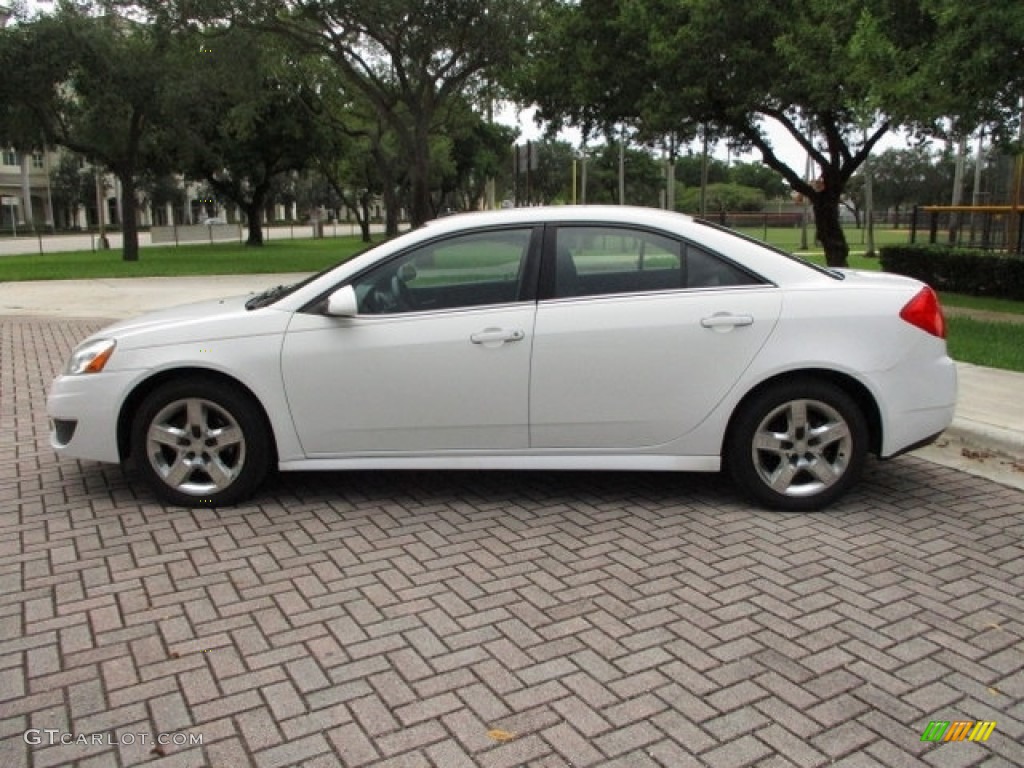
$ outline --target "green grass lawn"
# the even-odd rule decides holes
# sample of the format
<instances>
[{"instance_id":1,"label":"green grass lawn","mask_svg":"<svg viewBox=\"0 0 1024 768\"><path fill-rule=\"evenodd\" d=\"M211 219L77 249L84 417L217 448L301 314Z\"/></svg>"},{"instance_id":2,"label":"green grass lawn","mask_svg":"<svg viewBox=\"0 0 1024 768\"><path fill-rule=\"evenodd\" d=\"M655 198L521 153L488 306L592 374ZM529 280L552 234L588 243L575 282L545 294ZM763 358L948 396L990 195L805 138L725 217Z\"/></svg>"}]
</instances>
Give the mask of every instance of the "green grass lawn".
<instances>
[{"instance_id":1,"label":"green grass lawn","mask_svg":"<svg viewBox=\"0 0 1024 768\"><path fill-rule=\"evenodd\" d=\"M248 248L237 243L147 247L140 250L139 262L123 262L119 250L0 256L0 281L120 277L313 272L350 257L367 247L357 236L320 240L307 239L269 241L261 248ZM1024 372L1024 323L991 322L959 317L949 318L949 349L955 359L976 364ZM941 298L945 305L1020 315L1024 313L1024 303L943 293ZM857 251L859 229L847 232L851 248L850 266L858 269L879 270L878 258L868 258ZM768 228L769 239L775 246L792 248L799 243L800 230ZM906 230L878 230L875 243L904 242L908 236ZM821 249L807 253L810 260L825 263ZM747 233L760 238L764 231L751 229Z\"/></svg>"},{"instance_id":2,"label":"green grass lawn","mask_svg":"<svg viewBox=\"0 0 1024 768\"><path fill-rule=\"evenodd\" d=\"M944 292L940 292L941 303L946 306L1016 315L1024 315L1024 303L1007 299L974 296Z\"/></svg>"},{"instance_id":3,"label":"green grass lawn","mask_svg":"<svg viewBox=\"0 0 1024 768\"><path fill-rule=\"evenodd\" d=\"M814 241L814 231L812 226L808 230L808 250L801 250L801 229L796 227L745 227L737 230L751 237L762 240L782 249L807 254L823 255L823 250L820 245ZM902 244L910 241L910 229L896 229L876 227L874 237L876 249L884 245L893 244ZM853 227L845 227L844 232L852 255L860 255L866 251L866 230Z\"/></svg>"},{"instance_id":4,"label":"green grass lawn","mask_svg":"<svg viewBox=\"0 0 1024 768\"><path fill-rule=\"evenodd\" d=\"M0 281L160 276L313 272L352 256L367 246L357 237L341 237L320 240L306 239L268 241L261 248L249 248L234 242L209 244L141 247L138 262L124 262L120 250L70 252L0 256Z\"/></svg>"},{"instance_id":5,"label":"green grass lawn","mask_svg":"<svg viewBox=\"0 0 1024 768\"><path fill-rule=\"evenodd\" d=\"M1024 372L1024 323L1011 323L984 321L963 317L948 317L947 343L950 356L957 360L983 366L1015 371Z\"/></svg>"}]
</instances>

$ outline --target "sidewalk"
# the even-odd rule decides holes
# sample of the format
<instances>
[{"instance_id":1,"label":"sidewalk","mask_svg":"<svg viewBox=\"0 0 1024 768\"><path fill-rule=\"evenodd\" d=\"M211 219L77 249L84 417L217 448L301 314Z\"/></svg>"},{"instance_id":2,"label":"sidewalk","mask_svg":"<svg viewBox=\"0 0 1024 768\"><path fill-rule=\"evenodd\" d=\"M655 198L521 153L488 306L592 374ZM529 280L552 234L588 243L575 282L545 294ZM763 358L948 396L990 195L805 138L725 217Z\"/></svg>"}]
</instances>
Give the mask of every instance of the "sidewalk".
<instances>
[{"instance_id":1,"label":"sidewalk","mask_svg":"<svg viewBox=\"0 0 1024 768\"><path fill-rule=\"evenodd\" d=\"M0 282L0 315L38 315L56 317L100 317L120 319L151 310L189 302L257 292L271 286L290 283L302 278L305 274L271 274L219 276L124 278L22 282ZM958 362L959 398L953 425L936 444L920 450L917 455L932 461L1019 488L1024 490L1024 374Z\"/></svg>"}]
</instances>

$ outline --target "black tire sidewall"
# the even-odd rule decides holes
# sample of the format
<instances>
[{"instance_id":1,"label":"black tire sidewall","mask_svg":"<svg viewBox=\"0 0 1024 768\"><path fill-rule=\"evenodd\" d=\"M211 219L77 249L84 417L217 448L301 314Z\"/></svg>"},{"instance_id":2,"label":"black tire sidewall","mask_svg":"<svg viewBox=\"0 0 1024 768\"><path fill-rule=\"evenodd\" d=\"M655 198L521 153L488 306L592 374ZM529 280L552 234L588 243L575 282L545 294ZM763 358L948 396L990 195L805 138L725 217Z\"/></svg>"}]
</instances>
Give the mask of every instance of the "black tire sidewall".
<instances>
[{"instance_id":1,"label":"black tire sidewall","mask_svg":"<svg viewBox=\"0 0 1024 768\"><path fill-rule=\"evenodd\" d=\"M832 383L810 379L804 380L796 379L772 385L756 395L742 406L731 428L725 456L728 471L739 488L757 502L773 509L796 512L819 510L829 505L845 493L860 477L866 460L869 432L866 419L859 405L847 392ZM842 417L850 430L852 447L847 467L843 475L835 484L812 496L786 496L775 491L764 483L754 463L751 447L756 431L766 415L785 403L801 399L820 401L835 409Z\"/></svg>"},{"instance_id":2,"label":"black tire sidewall","mask_svg":"<svg viewBox=\"0 0 1024 768\"><path fill-rule=\"evenodd\" d=\"M162 499L174 505L189 507L215 507L232 505L250 496L266 476L270 461L270 436L259 406L251 396L237 387L211 379L197 378L170 381L159 386L146 396L134 416L131 429L131 450L135 468ZM169 403L186 398L199 398L210 401L226 411L235 419L243 433L246 453L242 469L238 476L227 488L212 494L201 496L188 494L167 485L152 466L147 453L147 434L152 420Z\"/></svg>"}]
</instances>

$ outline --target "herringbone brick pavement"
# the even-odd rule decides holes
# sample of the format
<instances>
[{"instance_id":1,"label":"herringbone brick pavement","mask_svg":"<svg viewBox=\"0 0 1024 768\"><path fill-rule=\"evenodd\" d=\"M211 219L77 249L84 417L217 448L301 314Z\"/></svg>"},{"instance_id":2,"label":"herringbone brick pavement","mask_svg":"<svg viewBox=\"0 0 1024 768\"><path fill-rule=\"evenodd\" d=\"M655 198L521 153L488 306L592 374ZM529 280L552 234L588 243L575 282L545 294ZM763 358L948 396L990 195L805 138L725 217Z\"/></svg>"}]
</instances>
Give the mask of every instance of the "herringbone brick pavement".
<instances>
[{"instance_id":1,"label":"herringbone brick pavement","mask_svg":"<svg viewBox=\"0 0 1024 768\"><path fill-rule=\"evenodd\" d=\"M741 768L745 766L1021 766L1024 758L1024 494L910 457L870 465L864 485L830 512L789 516L749 508L717 477L603 473L360 473L281 476L245 507L191 511L164 507L116 467L56 460L47 443L44 392L71 345L100 322L5 318L0 330L0 767L397 766L404 768L627 766ZM986 743L926 743L920 737L931 720L991 720L998 724ZM183 743L155 744L159 733Z\"/></svg>"}]
</instances>

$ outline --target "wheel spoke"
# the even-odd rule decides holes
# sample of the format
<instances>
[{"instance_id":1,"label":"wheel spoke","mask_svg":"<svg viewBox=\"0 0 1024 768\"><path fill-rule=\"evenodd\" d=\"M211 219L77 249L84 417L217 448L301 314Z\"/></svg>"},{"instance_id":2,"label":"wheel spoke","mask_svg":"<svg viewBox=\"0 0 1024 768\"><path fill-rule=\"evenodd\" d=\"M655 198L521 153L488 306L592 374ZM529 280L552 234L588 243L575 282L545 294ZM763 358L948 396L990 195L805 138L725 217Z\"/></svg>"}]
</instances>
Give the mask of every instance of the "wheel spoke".
<instances>
[{"instance_id":1,"label":"wheel spoke","mask_svg":"<svg viewBox=\"0 0 1024 768\"><path fill-rule=\"evenodd\" d=\"M165 482L172 487L176 488L182 485L190 476L193 469L192 462L186 458L183 453L178 453L174 461L163 474Z\"/></svg>"},{"instance_id":2,"label":"wheel spoke","mask_svg":"<svg viewBox=\"0 0 1024 768\"><path fill-rule=\"evenodd\" d=\"M213 456L206 464L204 468L218 491L231 483L235 475L235 471L228 467L221 461L219 457Z\"/></svg>"},{"instance_id":3,"label":"wheel spoke","mask_svg":"<svg viewBox=\"0 0 1024 768\"><path fill-rule=\"evenodd\" d=\"M187 422L186 429L197 427L202 431L205 431L207 424L207 409L202 401L195 399L189 399L186 404L186 416Z\"/></svg>"},{"instance_id":4,"label":"wheel spoke","mask_svg":"<svg viewBox=\"0 0 1024 768\"><path fill-rule=\"evenodd\" d=\"M167 424L153 424L150 429L148 436L151 442L171 447L176 448L180 445L180 441L185 437L185 433L180 429Z\"/></svg>"},{"instance_id":5,"label":"wheel spoke","mask_svg":"<svg viewBox=\"0 0 1024 768\"><path fill-rule=\"evenodd\" d=\"M818 456L816 460L808 464L807 469L813 476L825 486L830 486L836 482L842 475L844 468L833 464L829 462L822 456Z\"/></svg>"},{"instance_id":6,"label":"wheel spoke","mask_svg":"<svg viewBox=\"0 0 1024 768\"><path fill-rule=\"evenodd\" d=\"M784 444L788 439L786 435L767 431L761 431L756 434L754 439L753 448L757 451L765 451L777 454L783 453L784 449Z\"/></svg>"},{"instance_id":7,"label":"wheel spoke","mask_svg":"<svg viewBox=\"0 0 1024 768\"><path fill-rule=\"evenodd\" d=\"M794 436L806 428L808 422L807 405L806 401L802 400L797 400L789 404L789 433Z\"/></svg>"},{"instance_id":8,"label":"wheel spoke","mask_svg":"<svg viewBox=\"0 0 1024 768\"><path fill-rule=\"evenodd\" d=\"M812 431L811 437L815 439L817 447L823 447L844 439L850 437L850 430L848 425L843 422L830 422Z\"/></svg>"},{"instance_id":9,"label":"wheel spoke","mask_svg":"<svg viewBox=\"0 0 1024 768\"><path fill-rule=\"evenodd\" d=\"M214 441L212 445L220 450L238 445L243 442L244 436L240 428L236 426L230 426L209 431L209 438Z\"/></svg>"},{"instance_id":10,"label":"wheel spoke","mask_svg":"<svg viewBox=\"0 0 1024 768\"><path fill-rule=\"evenodd\" d=\"M789 490L794 479L797 473L797 468L786 460L779 465L777 469L766 478L770 487L777 492L781 494L786 494Z\"/></svg>"}]
</instances>

